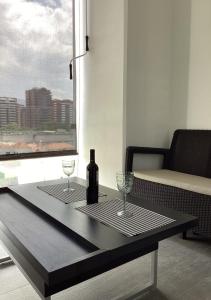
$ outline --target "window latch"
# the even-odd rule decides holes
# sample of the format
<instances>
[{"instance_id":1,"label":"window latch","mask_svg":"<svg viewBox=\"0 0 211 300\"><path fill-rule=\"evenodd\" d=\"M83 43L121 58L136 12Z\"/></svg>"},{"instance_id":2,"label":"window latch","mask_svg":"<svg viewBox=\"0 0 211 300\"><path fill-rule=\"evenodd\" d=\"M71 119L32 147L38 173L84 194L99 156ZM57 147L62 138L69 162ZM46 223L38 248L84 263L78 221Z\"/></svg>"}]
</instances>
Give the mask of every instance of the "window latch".
<instances>
[{"instance_id":1,"label":"window latch","mask_svg":"<svg viewBox=\"0 0 211 300\"><path fill-rule=\"evenodd\" d=\"M73 62L78 59L85 56L89 50L89 46L88 44L89 38L88 36L84 37L86 38L86 52L78 56L73 57L70 61L69 67L70 75L70 80L74 79L73 78Z\"/></svg>"},{"instance_id":2,"label":"window latch","mask_svg":"<svg viewBox=\"0 0 211 300\"><path fill-rule=\"evenodd\" d=\"M89 50L89 37L87 32L88 24L87 20L88 18L87 4L87 0L85 0L85 7L86 11L85 16L86 32L85 39L85 53L82 54L78 56L73 57L70 61L69 67L70 75L70 80L72 80L74 75L73 72L73 62L78 59L85 56Z\"/></svg>"}]
</instances>

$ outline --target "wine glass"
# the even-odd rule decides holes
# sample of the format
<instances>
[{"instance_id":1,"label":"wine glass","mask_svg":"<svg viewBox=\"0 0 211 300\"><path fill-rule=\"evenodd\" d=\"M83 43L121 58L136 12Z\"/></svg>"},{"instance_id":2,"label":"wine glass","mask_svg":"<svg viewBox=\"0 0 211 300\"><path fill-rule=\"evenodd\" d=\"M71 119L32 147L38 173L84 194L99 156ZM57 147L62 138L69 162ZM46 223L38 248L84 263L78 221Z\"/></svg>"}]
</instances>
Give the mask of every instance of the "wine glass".
<instances>
[{"instance_id":1,"label":"wine glass","mask_svg":"<svg viewBox=\"0 0 211 300\"><path fill-rule=\"evenodd\" d=\"M62 166L64 174L68 176L67 186L68 187L63 190L65 192L72 192L76 189L70 188L70 177L74 172L75 164L75 160L62 160Z\"/></svg>"},{"instance_id":2,"label":"wine glass","mask_svg":"<svg viewBox=\"0 0 211 300\"><path fill-rule=\"evenodd\" d=\"M126 172L128 173L120 172L122 173L117 173L116 176L117 187L119 191L123 193L124 197L123 204L123 210L118 212L117 211L117 215L121 217L128 218L133 216L133 213L127 210L126 209L126 204L127 194L131 191L133 183L134 175L132 172Z\"/></svg>"}]
</instances>

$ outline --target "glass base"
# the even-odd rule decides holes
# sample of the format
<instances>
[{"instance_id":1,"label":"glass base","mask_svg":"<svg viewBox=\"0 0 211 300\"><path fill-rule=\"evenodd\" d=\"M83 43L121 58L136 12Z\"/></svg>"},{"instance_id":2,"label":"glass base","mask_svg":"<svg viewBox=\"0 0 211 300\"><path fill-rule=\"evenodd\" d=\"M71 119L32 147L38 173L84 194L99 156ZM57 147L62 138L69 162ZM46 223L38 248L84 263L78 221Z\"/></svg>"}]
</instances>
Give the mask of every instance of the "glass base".
<instances>
[{"instance_id":1,"label":"glass base","mask_svg":"<svg viewBox=\"0 0 211 300\"><path fill-rule=\"evenodd\" d=\"M65 188L63 191L63 192L68 193L75 191L75 189L71 188Z\"/></svg>"},{"instance_id":2,"label":"glass base","mask_svg":"<svg viewBox=\"0 0 211 300\"><path fill-rule=\"evenodd\" d=\"M129 218L133 216L133 213L132 212L123 210L123 211L116 212L118 213L116 214L120 217Z\"/></svg>"}]
</instances>

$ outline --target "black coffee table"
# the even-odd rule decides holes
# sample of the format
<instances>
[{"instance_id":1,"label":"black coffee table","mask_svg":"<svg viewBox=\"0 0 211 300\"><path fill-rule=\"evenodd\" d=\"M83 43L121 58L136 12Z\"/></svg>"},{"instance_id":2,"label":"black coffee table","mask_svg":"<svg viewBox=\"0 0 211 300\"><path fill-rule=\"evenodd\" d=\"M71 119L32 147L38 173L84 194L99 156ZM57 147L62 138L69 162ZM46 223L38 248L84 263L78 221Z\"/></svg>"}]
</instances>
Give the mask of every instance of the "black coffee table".
<instances>
[{"instance_id":1,"label":"black coffee table","mask_svg":"<svg viewBox=\"0 0 211 300\"><path fill-rule=\"evenodd\" d=\"M157 286L157 271L158 245L159 241L189 229L197 224L197 218L174 211L157 207L138 198L129 197L129 202L176 220L169 224L132 237L128 237L115 229L100 222L77 210L76 207L85 205L86 201L80 201L69 204L64 203L42 191L36 187L45 183L32 183L0 189L0 237L12 259L31 283L42 299L50 299L52 295L74 285L148 253L152 253L152 280L146 288L138 293L140 294ZM102 186L100 191L108 196L100 198L104 202L120 196L119 192ZM74 182L84 185L84 181L78 178L73 178ZM57 184L62 181L47 182L51 184Z\"/></svg>"}]
</instances>

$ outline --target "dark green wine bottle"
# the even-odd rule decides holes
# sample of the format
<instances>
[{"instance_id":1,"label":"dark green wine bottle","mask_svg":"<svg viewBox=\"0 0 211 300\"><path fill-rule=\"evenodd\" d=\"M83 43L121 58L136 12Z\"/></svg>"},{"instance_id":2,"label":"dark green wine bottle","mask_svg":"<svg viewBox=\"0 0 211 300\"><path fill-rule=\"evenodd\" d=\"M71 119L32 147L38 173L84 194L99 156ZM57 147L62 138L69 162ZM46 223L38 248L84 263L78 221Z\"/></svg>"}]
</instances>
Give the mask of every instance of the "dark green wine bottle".
<instances>
[{"instance_id":1,"label":"dark green wine bottle","mask_svg":"<svg viewBox=\"0 0 211 300\"><path fill-rule=\"evenodd\" d=\"M92 149L90 151L90 161L87 167L86 179L87 181L87 187L86 192L87 204L91 204L99 202L98 201L99 182L98 184L99 177L98 172L98 167L95 161L95 151L96 150Z\"/></svg>"}]
</instances>

